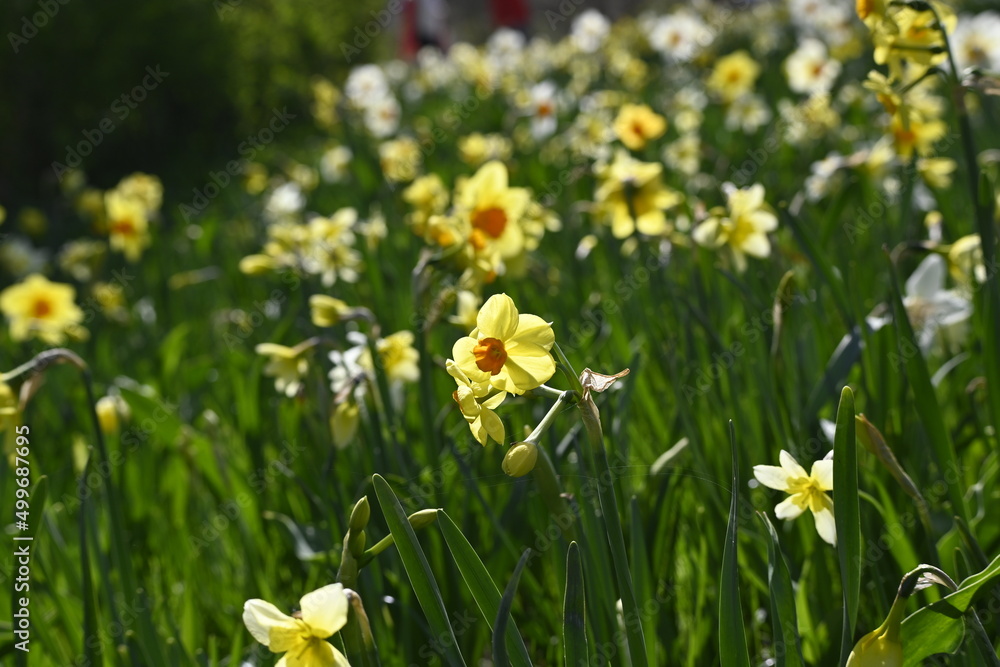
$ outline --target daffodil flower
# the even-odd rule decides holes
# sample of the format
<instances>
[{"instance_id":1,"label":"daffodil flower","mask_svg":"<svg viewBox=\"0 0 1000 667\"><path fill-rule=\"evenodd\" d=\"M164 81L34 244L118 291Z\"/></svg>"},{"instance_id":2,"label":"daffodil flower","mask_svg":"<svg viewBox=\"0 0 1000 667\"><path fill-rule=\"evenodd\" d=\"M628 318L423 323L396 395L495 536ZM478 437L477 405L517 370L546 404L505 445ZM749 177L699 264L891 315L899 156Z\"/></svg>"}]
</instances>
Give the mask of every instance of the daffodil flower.
<instances>
[{"instance_id":1,"label":"daffodil flower","mask_svg":"<svg viewBox=\"0 0 1000 667\"><path fill-rule=\"evenodd\" d=\"M829 457L814 463L808 474L787 451L781 450L779 458L781 466L758 465L754 467L754 476L762 484L770 488L787 492L790 496L775 507L775 514L778 518L791 520L799 516L808 508L814 516L817 531L822 539L832 545L836 546L836 528L833 510L833 502L826 492L833 490L833 460Z\"/></svg>"},{"instance_id":2,"label":"daffodil flower","mask_svg":"<svg viewBox=\"0 0 1000 667\"><path fill-rule=\"evenodd\" d=\"M276 653L286 653L275 667L351 667L347 658L325 639L331 636L346 625L348 614L348 600L342 584L333 584L304 595L300 601L301 611L292 616L282 613L275 605L260 599L248 600L244 606L243 620L247 628L256 640Z\"/></svg>"},{"instance_id":3,"label":"daffodil flower","mask_svg":"<svg viewBox=\"0 0 1000 667\"><path fill-rule=\"evenodd\" d=\"M0 310L10 321L10 336L12 340L19 341L37 337L52 345L61 345L67 336L83 329L80 325L84 318L84 313L75 303L75 290L72 285L52 282L40 274L32 274L21 283L9 287L0 292Z\"/></svg>"},{"instance_id":4,"label":"daffodil flower","mask_svg":"<svg viewBox=\"0 0 1000 667\"><path fill-rule=\"evenodd\" d=\"M458 340L453 347L454 364L473 382L488 382L497 389L520 395L545 383L555 373L555 363L549 351L554 343L554 334L551 325L535 315L519 314L513 300L505 294L491 296L480 310L477 319L477 326L469 335Z\"/></svg>"},{"instance_id":5,"label":"daffodil flower","mask_svg":"<svg viewBox=\"0 0 1000 667\"><path fill-rule=\"evenodd\" d=\"M476 440L485 446L490 438L501 444L505 441L505 429L501 420L494 412L506 398L507 392L502 390L490 396L491 388L488 382L473 383L454 361L448 360L446 366L448 371L455 379L458 386L452 397L458 404Z\"/></svg>"},{"instance_id":6,"label":"daffodil flower","mask_svg":"<svg viewBox=\"0 0 1000 667\"><path fill-rule=\"evenodd\" d=\"M728 246L732 253L736 269L742 273L747 267L746 255L761 258L769 257L771 249L767 233L776 229L778 225L778 219L765 202L765 191L762 185L756 184L747 188L737 189L732 186L728 187L726 208L717 207L710 212L711 216L695 229L692 235L697 244L709 247Z\"/></svg>"},{"instance_id":7,"label":"daffodil flower","mask_svg":"<svg viewBox=\"0 0 1000 667\"><path fill-rule=\"evenodd\" d=\"M273 343L260 343L255 348L256 353L270 358L264 369L264 374L275 378L275 389L289 397L294 397L302 386L302 379L308 371L308 362L302 355L303 351L299 345L293 348Z\"/></svg>"}]
</instances>

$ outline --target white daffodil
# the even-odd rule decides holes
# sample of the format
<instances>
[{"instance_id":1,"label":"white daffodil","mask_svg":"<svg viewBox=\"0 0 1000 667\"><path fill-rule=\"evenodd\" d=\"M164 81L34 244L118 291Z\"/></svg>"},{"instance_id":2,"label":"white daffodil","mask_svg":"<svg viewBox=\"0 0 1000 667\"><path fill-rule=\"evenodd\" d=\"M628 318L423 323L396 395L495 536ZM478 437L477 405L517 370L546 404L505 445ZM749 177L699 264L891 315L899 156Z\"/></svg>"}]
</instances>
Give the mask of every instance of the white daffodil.
<instances>
[{"instance_id":1,"label":"white daffodil","mask_svg":"<svg viewBox=\"0 0 1000 667\"><path fill-rule=\"evenodd\" d=\"M301 610L291 617L283 613L274 605L261 599L249 599L244 606L243 620L247 628L256 640L276 653L286 653L275 667L350 667L348 659L331 644L325 640L345 626L348 618L348 599L341 583L326 586L303 596L300 601Z\"/></svg>"},{"instance_id":2,"label":"white daffodil","mask_svg":"<svg viewBox=\"0 0 1000 667\"><path fill-rule=\"evenodd\" d=\"M836 528L833 510L833 502L826 492L833 490L833 467L832 452L822 460L814 462L811 470L808 474L787 451L781 450L779 458L781 466L758 465L754 467L754 476L762 484L770 488L787 492L790 496L775 507L775 515L782 519L794 519L808 509L813 513L817 531L822 539L832 545L836 546Z\"/></svg>"},{"instance_id":3,"label":"white daffodil","mask_svg":"<svg viewBox=\"0 0 1000 667\"><path fill-rule=\"evenodd\" d=\"M937 344L947 341L956 344L961 344L967 336L968 322L972 314L972 303L957 290L948 290L944 287L947 270L946 260L936 254L930 254L920 263L906 282L903 303L917 337L918 344L924 354L928 354ZM868 320L869 325L876 331L892 320L887 317L870 316Z\"/></svg>"}]
</instances>

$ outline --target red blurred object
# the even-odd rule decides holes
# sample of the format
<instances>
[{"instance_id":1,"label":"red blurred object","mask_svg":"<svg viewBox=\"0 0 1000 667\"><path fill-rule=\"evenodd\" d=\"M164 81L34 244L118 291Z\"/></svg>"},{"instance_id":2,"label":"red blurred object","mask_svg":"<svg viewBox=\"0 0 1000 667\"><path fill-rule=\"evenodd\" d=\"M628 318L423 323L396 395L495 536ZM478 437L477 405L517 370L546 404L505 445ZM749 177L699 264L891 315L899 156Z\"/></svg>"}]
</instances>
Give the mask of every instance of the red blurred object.
<instances>
[{"instance_id":1,"label":"red blurred object","mask_svg":"<svg viewBox=\"0 0 1000 667\"><path fill-rule=\"evenodd\" d=\"M525 0L491 0L493 18L495 27L508 27L520 29L524 29L529 25L530 14L528 6Z\"/></svg>"}]
</instances>

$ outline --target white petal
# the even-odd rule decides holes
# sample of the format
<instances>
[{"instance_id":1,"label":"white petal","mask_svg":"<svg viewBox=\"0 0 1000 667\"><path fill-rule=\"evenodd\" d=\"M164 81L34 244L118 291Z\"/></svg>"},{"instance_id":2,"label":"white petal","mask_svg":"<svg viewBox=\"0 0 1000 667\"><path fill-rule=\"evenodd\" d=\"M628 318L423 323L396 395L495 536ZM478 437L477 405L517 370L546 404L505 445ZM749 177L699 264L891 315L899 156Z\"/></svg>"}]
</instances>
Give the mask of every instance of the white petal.
<instances>
[{"instance_id":1,"label":"white petal","mask_svg":"<svg viewBox=\"0 0 1000 667\"><path fill-rule=\"evenodd\" d=\"M814 462L811 471L811 476L824 491L828 491L833 490L833 467L834 463L832 459L828 460L825 459Z\"/></svg>"},{"instance_id":2,"label":"white petal","mask_svg":"<svg viewBox=\"0 0 1000 667\"><path fill-rule=\"evenodd\" d=\"M922 261L906 281L906 296L911 297L917 297L925 299L930 299L943 289L946 268L944 260L938 254L930 254Z\"/></svg>"},{"instance_id":3,"label":"white petal","mask_svg":"<svg viewBox=\"0 0 1000 667\"><path fill-rule=\"evenodd\" d=\"M792 455L785 450L780 450L779 459L782 468L784 468L791 477L801 477L803 478L808 476L804 468L796 461Z\"/></svg>"},{"instance_id":4,"label":"white petal","mask_svg":"<svg viewBox=\"0 0 1000 667\"><path fill-rule=\"evenodd\" d=\"M803 511L802 507L795 503L795 499L799 494L797 494L790 496L775 507L775 514L777 518L784 519L793 519L799 516Z\"/></svg>"},{"instance_id":5,"label":"white petal","mask_svg":"<svg viewBox=\"0 0 1000 667\"><path fill-rule=\"evenodd\" d=\"M836 527L834 515L831 509L824 508L818 512L813 512L817 531L822 539L833 546L836 546Z\"/></svg>"},{"instance_id":6,"label":"white petal","mask_svg":"<svg viewBox=\"0 0 1000 667\"><path fill-rule=\"evenodd\" d=\"M300 601L302 615L302 619L309 627L313 636L321 638L329 637L346 625L348 612L348 602L343 585L338 583L325 586L302 597Z\"/></svg>"},{"instance_id":7,"label":"white petal","mask_svg":"<svg viewBox=\"0 0 1000 667\"><path fill-rule=\"evenodd\" d=\"M789 476L787 472L784 468L778 466L762 465L755 465L753 471L755 478L763 485L773 489L784 491L788 489L788 480Z\"/></svg>"}]
</instances>

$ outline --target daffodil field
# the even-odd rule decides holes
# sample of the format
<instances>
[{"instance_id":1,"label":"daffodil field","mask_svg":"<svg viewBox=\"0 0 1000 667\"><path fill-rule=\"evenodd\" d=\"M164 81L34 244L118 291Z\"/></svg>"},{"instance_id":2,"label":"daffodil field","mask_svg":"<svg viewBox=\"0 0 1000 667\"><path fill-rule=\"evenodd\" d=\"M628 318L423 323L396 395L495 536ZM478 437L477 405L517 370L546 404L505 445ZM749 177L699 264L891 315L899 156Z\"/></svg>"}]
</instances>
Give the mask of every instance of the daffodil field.
<instances>
[{"instance_id":1,"label":"daffodil field","mask_svg":"<svg viewBox=\"0 0 1000 667\"><path fill-rule=\"evenodd\" d=\"M17 666L280 667L461 665L1000 666L1000 285L997 238L1000 210L1000 14L984 5L950 5L941 0L776 1L655 7L617 21L567 0L544 14L549 32L496 31L484 43L422 48L412 61L354 62L346 77L315 77L309 112L280 109L191 191L172 191L153 173L125 173L107 188L89 182L85 167L54 165L60 193L36 207L7 208L0 231L0 500L4 546L0 547L0 664ZM47 244L48 227L73 230L66 242Z\"/></svg>"}]
</instances>

